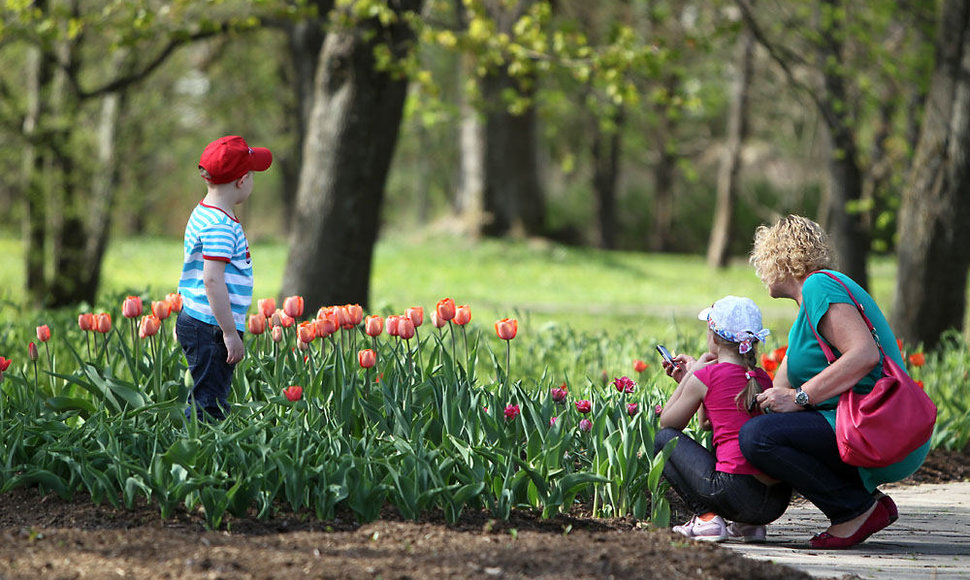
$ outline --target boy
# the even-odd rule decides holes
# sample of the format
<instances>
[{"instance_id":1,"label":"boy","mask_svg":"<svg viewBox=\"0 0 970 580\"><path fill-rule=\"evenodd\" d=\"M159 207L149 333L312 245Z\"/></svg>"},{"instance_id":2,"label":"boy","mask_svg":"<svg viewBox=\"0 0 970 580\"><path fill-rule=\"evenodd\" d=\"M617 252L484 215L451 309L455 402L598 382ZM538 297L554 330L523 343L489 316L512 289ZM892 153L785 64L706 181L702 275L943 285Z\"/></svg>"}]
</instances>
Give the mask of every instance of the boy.
<instances>
[{"instance_id":1,"label":"boy","mask_svg":"<svg viewBox=\"0 0 970 580\"><path fill-rule=\"evenodd\" d=\"M253 274L247 239L232 209L252 195L254 171L266 171L272 163L272 154L267 148L250 147L240 136L226 136L208 144L200 156L198 168L207 186L207 194L192 212L186 227L184 239L184 261L179 287L184 306L177 319L176 332L194 381L194 387L189 396L186 416L190 419L193 407L199 420L225 418L234 366L246 354L242 338L246 313L252 301Z\"/></svg>"}]
</instances>

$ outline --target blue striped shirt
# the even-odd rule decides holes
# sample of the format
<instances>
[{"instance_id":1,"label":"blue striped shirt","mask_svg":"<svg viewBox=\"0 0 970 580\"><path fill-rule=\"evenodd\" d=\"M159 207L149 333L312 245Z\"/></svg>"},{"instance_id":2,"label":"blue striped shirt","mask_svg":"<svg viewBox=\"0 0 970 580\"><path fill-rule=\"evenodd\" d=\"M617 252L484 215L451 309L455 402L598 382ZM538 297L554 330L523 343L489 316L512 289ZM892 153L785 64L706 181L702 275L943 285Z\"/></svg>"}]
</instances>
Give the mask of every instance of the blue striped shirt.
<instances>
[{"instance_id":1,"label":"blue striped shirt","mask_svg":"<svg viewBox=\"0 0 970 580\"><path fill-rule=\"evenodd\" d=\"M204 260L218 260L226 263L225 276L235 327L242 332L245 328L245 318L252 301L253 285L252 263L247 240L240 223L221 209L200 202L189 217L184 236L184 262L178 289L183 298L183 312L203 322L214 325L218 325L205 291L203 276Z\"/></svg>"}]
</instances>

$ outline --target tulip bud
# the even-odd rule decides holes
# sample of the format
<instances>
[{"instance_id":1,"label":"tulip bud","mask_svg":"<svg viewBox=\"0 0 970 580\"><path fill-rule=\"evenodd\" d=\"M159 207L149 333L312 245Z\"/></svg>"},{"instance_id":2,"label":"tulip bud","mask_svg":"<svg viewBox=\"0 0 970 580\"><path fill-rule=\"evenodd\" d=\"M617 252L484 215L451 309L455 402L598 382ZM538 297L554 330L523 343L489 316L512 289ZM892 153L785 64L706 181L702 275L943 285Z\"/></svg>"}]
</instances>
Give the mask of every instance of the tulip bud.
<instances>
[{"instance_id":1,"label":"tulip bud","mask_svg":"<svg viewBox=\"0 0 970 580\"><path fill-rule=\"evenodd\" d=\"M632 417L638 413L638 403L628 403L627 405L627 409L628 415Z\"/></svg>"},{"instance_id":2,"label":"tulip bud","mask_svg":"<svg viewBox=\"0 0 970 580\"><path fill-rule=\"evenodd\" d=\"M110 313L103 312L96 315L96 326L95 328L99 333L106 334L111 330L112 325L112 321Z\"/></svg>"},{"instance_id":3,"label":"tulip bud","mask_svg":"<svg viewBox=\"0 0 970 580\"><path fill-rule=\"evenodd\" d=\"M554 402L558 403L562 403L567 399L568 391L566 383L564 383L559 387L550 389L550 393L552 398Z\"/></svg>"},{"instance_id":4,"label":"tulip bud","mask_svg":"<svg viewBox=\"0 0 970 580\"><path fill-rule=\"evenodd\" d=\"M28 346L28 355L31 361L36 362L39 358L39 353L37 345L31 341Z\"/></svg>"},{"instance_id":5,"label":"tulip bud","mask_svg":"<svg viewBox=\"0 0 970 580\"><path fill-rule=\"evenodd\" d=\"M365 330L366 334L372 337L378 336L383 332L384 321L382 317L373 315L367 317L365 320Z\"/></svg>"},{"instance_id":6,"label":"tulip bud","mask_svg":"<svg viewBox=\"0 0 970 580\"><path fill-rule=\"evenodd\" d=\"M278 343L283 340L283 330L281 326L273 326L271 333L271 337L274 342Z\"/></svg>"},{"instance_id":7,"label":"tulip bud","mask_svg":"<svg viewBox=\"0 0 970 580\"><path fill-rule=\"evenodd\" d=\"M153 301L151 305L151 310L153 315L160 320L164 320L168 318L172 311L172 305L166 300L162 301Z\"/></svg>"},{"instance_id":8,"label":"tulip bud","mask_svg":"<svg viewBox=\"0 0 970 580\"><path fill-rule=\"evenodd\" d=\"M266 319L261 313L248 316L247 330L252 334L259 335L265 332L266 326Z\"/></svg>"},{"instance_id":9,"label":"tulip bud","mask_svg":"<svg viewBox=\"0 0 970 580\"><path fill-rule=\"evenodd\" d=\"M408 318L404 316L398 317L397 331L400 338L404 340L409 340L414 337L415 333L414 323Z\"/></svg>"},{"instance_id":10,"label":"tulip bud","mask_svg":"<svg viewBox=\"0 0 970 580\"><path fill-rule=\"evenodd\" d=\"M357 326L362 322L363 318L363 311L361 306L357 304L349 304L345 307L347 311L350 318L350 322L352 326Z\"/></svg>"},{"instance_id":11,"label":"tulip bud","mask_svg":"<svg viewBox=\"0 0 970 580\"><path fill-rule=\"evenodd\" d=\"M415 327L420 327L423 323L423 318L424 314L423 307L410 307L406 309L405 314L412 322Z\"/></svg>"},{"instance_id":12,"label":"tulip bud","mask_svg":"<svg viewBox=\"0 0 970 580\"><path fill-rule=\"evenodd\" d=\"M437 303L436 310L437 315L440 320L447 322L454 318L456 313L456 309L454 300L450 298L444 298Z\"/></svg>"},{"instance_id":13,"label":"tulip bud","mask_svg":"<svg viewBox=\"0 0 970 580\"><path fill-rule=\"evenodd\" d=\"M454 319L453 318L454 323L460 326L466 325L471 319L471 315L470 306L466 305L461 305L456 307Z\"/></svg>"},{"instance_id":14,"label":"tulip bud","mask_svg":"<svg viewBox=\"0 0 970 580\"><path fill-rule=\"evenodd\" d=\"M95 327L95 317L93 313L81 313L78 318L78 322L79 328L83 331L92 331Z\"/></svg>"},{"instance_id":15,"label":"tulip bud","mask_svg":"<svg viewBox=\"0 0 970 580\"><path fill-rule=\"evenodd\" d=\"M166 295L166 300L170 305L171 311L177 313L181 312L183 305L183 299L181 293L170 293Z\"/></svg>"},{"instance_id":16,"label":"tulip bud","mask_svg":"<svg viewBox=\"0 0 970 580\"><path fill-rule=\"evenodd\" d=\"M579 427L581 431L588 432L591 430L592 424L590 420L588 419L582 419L579 423Z\"/></svg>"},{"instance_id":17,"label":"tulip bud","mask_svg":"<svg viewBox=\"0 0 970 580\"><path fill-rule=\"evenodd\" d=\"M46 342L50 339L51 335L50 329L48 325L44 325L36 327L36 336L40 342Z\"/></svg>"},{"instance_id":18,"label":"tulip bud","mask_svg":"<svg viewBox=\"0 0 970 580\"><path fill-rule=\"evenodd\" d=\"M365 369L374 367L376 363L376 353L371 349L364 349L359 351L358 356L360 366Z\"/></svg>"},{"instance_id":19,"label":"tulip bud","mask_svg":"<svg viewBox=\"0 0 970 580\"><path fill-rule=\"evenodd\" d=\"M399 326L400 316L396 315L389 315L385 320L385 328L388 334L392 336L399 336L398 328Z\"/></svg>"},{"instance_id":20,"label":"tulip bud","mask_svg":"<svg viewBox=\"0 0 970 580\"><path fill-rule=\"evenodd\" d=\"M135 318L142 315L143 309L142 299L138 296L128 296L123 302L122 309L122 313L125 318Z\"/></svg>"}]
</instances>

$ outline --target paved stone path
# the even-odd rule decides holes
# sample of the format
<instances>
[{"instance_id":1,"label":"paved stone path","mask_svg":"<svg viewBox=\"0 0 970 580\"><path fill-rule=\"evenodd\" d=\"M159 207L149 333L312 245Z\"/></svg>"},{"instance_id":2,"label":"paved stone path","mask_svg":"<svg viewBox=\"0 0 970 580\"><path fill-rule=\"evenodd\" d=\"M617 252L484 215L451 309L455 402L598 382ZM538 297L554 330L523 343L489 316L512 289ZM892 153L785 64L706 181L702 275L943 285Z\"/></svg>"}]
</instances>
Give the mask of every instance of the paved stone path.
<instances>
[{"instance_id":1,"label":"paved stone path","mask_svg":"<svg viewBox=\"0 0 970 580\"><path fill-rule=\"evenodd\" d=\"M899 509L899 519L889 527L872 536L865 542L849 550L835 551L811 549L808 542L813 535L827 528L829 522L818 509L806 501L791 506L783 516L768 528L768 542L760 545L728 542L721 545L752 558L788 565L820 578L841 578L846 575L855 575L861 578L924 579L970 579L970 482L880 488L893 498Z\"/></svg>"}]
</instances>

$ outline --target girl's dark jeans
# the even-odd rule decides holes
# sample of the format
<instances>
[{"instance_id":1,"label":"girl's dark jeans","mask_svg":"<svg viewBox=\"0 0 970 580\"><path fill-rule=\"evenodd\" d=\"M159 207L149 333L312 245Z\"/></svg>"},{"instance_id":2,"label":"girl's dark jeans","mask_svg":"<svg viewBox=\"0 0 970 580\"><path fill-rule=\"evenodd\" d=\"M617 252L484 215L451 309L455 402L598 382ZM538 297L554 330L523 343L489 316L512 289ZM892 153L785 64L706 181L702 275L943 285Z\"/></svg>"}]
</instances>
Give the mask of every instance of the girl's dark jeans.
<instances>
[{"instance_id":1,"label":"girl's dark jeans","mask_svg":"<svg viewBox=\"0 0 970 580\"><path fill-rule=\"evenodd\" d=\"M176 324L176 332L194 382L194 386L188 398L189 406L186 410L186 417L191 419L193 406L199 420L223 420L229 407L228 401L234 364L230 365L226 361L228 354L220 327L202 322L184 313L179 313Z\"/></svg>"},{"instance_id":2,"label":"girl's dark jeans","mask_svg":"<svg viewBox=\"0 0 970 580\"><path fill-rule=\"evenodd\" d=\"M655 453L659 453L669 440L677 438L676 447L664 466L663 473L667 480L684 500L695 514L714 512L729 520L749 524L763 525L775 520L785 512L791 497L791 487L783 482L771 485L764 484L752 475L727 473L716 471L716 458L710 451L678 430L665 427L657 433L654 440Z\"/></svg>"},{"instance_id":3,"label":"girl's dark jeans","mask_svg":"<svg viewBox=\"0 0 970 580\"><path fill-rule=\"evenodd\" d=\"M857 468L844 463L839 456L834 431L824 416L814 410L801 412L761 415L748 420L740 430L739 439L742 452L746 459L766 474L788 483L815 505L835 524L850 520L868 510L875 500L862 483Z\"/></svg>"}]
</instances>

